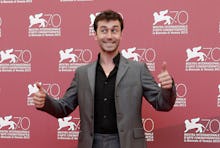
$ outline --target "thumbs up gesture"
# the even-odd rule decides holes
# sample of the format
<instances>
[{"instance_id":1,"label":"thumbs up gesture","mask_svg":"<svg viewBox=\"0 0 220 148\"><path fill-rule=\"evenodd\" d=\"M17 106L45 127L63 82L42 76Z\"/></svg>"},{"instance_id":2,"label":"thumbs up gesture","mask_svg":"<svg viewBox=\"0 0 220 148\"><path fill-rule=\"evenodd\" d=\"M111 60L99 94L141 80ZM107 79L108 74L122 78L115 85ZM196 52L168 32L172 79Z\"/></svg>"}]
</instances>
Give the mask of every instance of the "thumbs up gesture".
<instances>
[{"instance_id":1,"label":"thumbs up gesture","mask_svg":"<svg viewBox=\"0 0 220 148\"><path fill-rule=\"evenodd\" d=\"M166 62L163 62L162 66L162 70L160 74L158 76L159 82L162 88L167 89L171 89L172 87L172 83L173 81L171 76L170 75L167 70L167 66Z\"/></svg>"},{"instance_id":2,"label":"thumbs up gesture","mask_svg":"<svg viewBox=\"0 0 220 148\"><path fill-rule=\"evenodd\" d=\"M33 101L36 108L40 108L44 107L45 103L46 93L41 84L37 82L36 85L38 87L39 91L35 93L34 93L33 97Z\"/></svg>"}]
</instances>

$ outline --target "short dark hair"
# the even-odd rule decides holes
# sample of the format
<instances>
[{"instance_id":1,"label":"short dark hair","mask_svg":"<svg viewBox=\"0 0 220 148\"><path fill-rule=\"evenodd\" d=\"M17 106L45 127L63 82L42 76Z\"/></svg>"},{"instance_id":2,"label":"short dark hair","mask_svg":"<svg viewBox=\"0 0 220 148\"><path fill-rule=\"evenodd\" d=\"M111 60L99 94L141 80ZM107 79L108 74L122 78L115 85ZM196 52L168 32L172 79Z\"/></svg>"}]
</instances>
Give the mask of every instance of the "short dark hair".
<instances>
[{"instance_id":1,"label":"short dark hair","mask_svg":"<svg viewBox=\"0 0 220 148\"><path fill-rule=\"evenodd\" d=\"M103 11L97 15L94 21L93 28L94 26L94 31L97 32L98 22L104 20L108 21L113 20L118 20L120 23L121 31L123 30L124 26L123 20L121 15L118 13L112 10L106 10L104 11Z\"/></svg>"}]
</instances>

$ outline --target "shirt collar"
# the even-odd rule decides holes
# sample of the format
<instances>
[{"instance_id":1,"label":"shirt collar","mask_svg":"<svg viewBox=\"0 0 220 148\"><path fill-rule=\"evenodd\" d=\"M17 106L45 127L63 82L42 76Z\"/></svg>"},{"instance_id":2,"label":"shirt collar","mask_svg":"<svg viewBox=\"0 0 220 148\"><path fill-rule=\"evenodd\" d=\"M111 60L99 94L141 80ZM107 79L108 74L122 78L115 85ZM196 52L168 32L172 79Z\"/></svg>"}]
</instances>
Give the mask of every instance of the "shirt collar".
<instances>
[{"instance_id":1,"label":"shirt collar","mask_svg":"<svg viewBox=\"0 0 220 148\"><path fill-rule=\"evenodd\" d=\"M116 67L117 66L118 68L119 64L120 58L120 53L118 53L113 59L113 61ZM98 62L100 65L100 52L98 55Z\"/></svg>"}]
</instances>

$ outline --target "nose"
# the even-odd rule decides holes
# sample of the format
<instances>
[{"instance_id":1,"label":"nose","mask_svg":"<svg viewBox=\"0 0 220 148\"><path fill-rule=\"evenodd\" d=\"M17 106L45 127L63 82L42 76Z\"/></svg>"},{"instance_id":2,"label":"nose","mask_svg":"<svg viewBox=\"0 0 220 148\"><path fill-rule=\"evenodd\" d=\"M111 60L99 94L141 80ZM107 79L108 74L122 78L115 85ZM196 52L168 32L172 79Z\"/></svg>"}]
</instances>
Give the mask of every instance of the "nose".
<instances>
[{"instance_id":1,"label":"nose","mask_svg":"<svg viewBox=\"0 0 220 148\"><path fill-rule=\"evenodd\" d=\"M107 38L112 38L112 33L113 32L109 31L108 32L106 35Z\"/></svg>"}]
</instances>

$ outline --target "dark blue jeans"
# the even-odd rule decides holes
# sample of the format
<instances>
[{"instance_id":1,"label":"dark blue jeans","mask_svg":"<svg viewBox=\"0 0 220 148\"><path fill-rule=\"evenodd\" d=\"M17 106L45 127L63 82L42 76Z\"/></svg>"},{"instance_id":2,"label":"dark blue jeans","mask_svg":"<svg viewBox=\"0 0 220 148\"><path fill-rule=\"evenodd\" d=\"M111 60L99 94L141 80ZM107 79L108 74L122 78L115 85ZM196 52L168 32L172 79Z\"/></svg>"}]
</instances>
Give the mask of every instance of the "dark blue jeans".
<instances>
[{"instance_id":1,"label":"dark blue jeans","mask_svg":"<svg viewBox=\"0 0 220 148\"><path fill-rule=\"evenodd\" d=\"M94 137L93 146L92 148L120 148L120 145L119 138L118 134L103 134L95 133Z\"/></svg>"}]
</instances>

